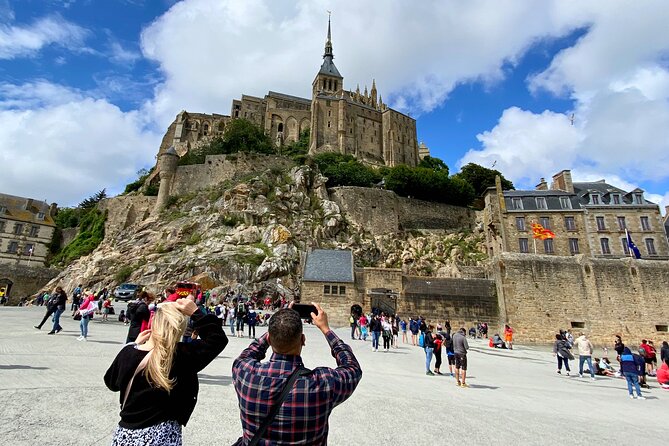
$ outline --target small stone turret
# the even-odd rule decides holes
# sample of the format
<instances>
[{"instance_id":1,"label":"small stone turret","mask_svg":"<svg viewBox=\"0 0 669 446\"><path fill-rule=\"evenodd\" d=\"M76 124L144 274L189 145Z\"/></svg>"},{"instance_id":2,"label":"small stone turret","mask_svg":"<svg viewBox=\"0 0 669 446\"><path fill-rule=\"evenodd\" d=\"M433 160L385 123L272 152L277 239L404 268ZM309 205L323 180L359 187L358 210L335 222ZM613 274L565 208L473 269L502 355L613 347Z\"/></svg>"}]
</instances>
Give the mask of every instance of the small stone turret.
<instances>
[{"instance_id":1,"label":"small stone turret","mask_svg":"<svg viewBox=\"0 0 669 446\"><path fill-rule=\"evenodd\" d=\"M155 215L159 214L165 207L168 200L173 179L176 172L179 157L173 145L159 156L158 161L160 180L159 192L155 206L152 214Z\"/></svg>"}]
</instances>

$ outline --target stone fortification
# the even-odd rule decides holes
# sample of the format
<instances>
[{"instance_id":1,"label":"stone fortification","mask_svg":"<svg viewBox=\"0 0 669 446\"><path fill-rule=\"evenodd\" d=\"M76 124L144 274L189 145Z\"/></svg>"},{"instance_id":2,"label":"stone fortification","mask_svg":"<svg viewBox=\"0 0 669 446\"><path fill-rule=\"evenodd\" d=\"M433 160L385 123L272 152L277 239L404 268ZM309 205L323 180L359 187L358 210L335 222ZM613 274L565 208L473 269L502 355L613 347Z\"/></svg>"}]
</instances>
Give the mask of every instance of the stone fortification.
<instances>
[{"instance_id":1,"label":"stone fortification","mask_svg":"<svg viewBox=\"0 0 669 446\"><path fill-rule=\"evenodd\" d=\"M207 156L204 164L200 164L184 166L178 166L170 190L170 195L182 195L196 192L221 183L255 173L259 173L269 169L278 169L287 171L295 164L287 158L273 155L247 154L241 152L233 155L213 155Z\"/></svg>"},{"instance_id":2,"label":"stone fortification","mask_svg":"<svg viewBox=\"0 0 669 446\"><path fill-rule=\"evenodd\" d=\"M595 259L582 256L565 257L513 254L503 254L492 260L496 271L501 314L514 328L519 340L525 342L551 342L557 330L571 328L573 332L584 331L596 344L612 346L614 334L620 334L625 341L635 347L642 338L656 339L668 338L667 325L669 321L669 295L665 287L669 280L669 263L662 261L619 259Z\"/></svg>"},{"instance_id":3,"label":"stone fortification","mask_svg":"<svg viewBox=\"0 0 669 446\"><path fill-rule=\"evenodd\" d=\"M41 289L53 278L60 272L58 270L40 266L26 265L0 264L0 280L3 284L12 283L8 294L9 300L9 305L16 305L21 298L31 296L38 292Z\"/></svg>"},{"instance_id":4,"label":"stone fortification","mask_svg":"<svg viewBox=\"0 0 669 446\"><path fill-rule=\"evenodd\" d=\"M373 232L378 234L398 232L402 230L423 229L456 230L473 229L476 218L475 212L471 209L444 204L400 197L390 190L345 186L330 189L330 197L337 204L351 222L358 226L366 228L373 228Z\"/></svg>"}]
</instances>

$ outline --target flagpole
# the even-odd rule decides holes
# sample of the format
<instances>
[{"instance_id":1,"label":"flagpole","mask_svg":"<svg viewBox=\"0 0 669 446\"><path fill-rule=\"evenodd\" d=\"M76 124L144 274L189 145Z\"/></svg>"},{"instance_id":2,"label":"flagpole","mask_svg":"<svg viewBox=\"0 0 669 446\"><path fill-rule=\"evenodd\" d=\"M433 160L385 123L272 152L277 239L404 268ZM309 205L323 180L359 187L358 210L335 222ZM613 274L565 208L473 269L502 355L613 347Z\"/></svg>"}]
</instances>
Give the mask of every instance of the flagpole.
<instances>
[{"instance_id":1,"label":"flagpole","mask_svg":"<svg viewBox=\"0 0 669 446\"><path fill-rule=\"evenodd\" d=\"M626 238L626 242L628 246L628 251L629 255L633 260L635 257L633 251L630 245L630 238L629 233L627 228L625 228Z\"/></svg>"},{"instance_id":2,"label":"flagpole","mask_svg":"<svg viewBox=\"0 0 669 446\"><path fill-rule=\"evenodd\" d=\"M537 254L536 239L537 238L533 238L534 249L534 253Z\"/></svg>"}]
</instances>

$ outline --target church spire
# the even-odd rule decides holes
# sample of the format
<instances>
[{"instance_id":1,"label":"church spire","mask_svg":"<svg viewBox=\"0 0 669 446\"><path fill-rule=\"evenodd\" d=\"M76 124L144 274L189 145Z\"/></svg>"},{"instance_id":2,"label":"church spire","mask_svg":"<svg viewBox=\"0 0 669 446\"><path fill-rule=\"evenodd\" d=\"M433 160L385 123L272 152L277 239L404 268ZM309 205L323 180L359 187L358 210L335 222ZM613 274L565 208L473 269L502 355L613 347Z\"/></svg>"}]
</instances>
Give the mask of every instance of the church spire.
<instances>
[{"instance_id":1,"label":"church spire","mask_svg":"<svg viewBox=\"0 0 669 446\"><path fill-rule=\"evenodd\" d=\"M330 58L330 61L334 58L331 37L331 20L330 16L331 14L328 10L328 25L327 38L325 46L325 52L323 56L324 60L326 58Z\"/></svg>"}]
</instances>

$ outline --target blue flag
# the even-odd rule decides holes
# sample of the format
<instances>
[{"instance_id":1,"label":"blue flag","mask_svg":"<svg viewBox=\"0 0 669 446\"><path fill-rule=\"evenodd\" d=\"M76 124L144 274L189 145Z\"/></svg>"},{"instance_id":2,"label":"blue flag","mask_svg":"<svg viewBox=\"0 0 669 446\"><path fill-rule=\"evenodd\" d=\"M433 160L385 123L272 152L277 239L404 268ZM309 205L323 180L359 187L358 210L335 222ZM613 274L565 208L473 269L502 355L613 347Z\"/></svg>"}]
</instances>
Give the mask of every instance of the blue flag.
<instances>
[{"instance_id":1,"label":"blue flag","mask_svg":"<svg viewBox=\"0 0 669 446\"><path fill-rule=\"evenodd\" d=\"M635 258L640 259L641 255L639 250L632 240L631 236L627 230L626 229L627 244L632 253L634 254Z\"/></svg>"}]
</instances>

